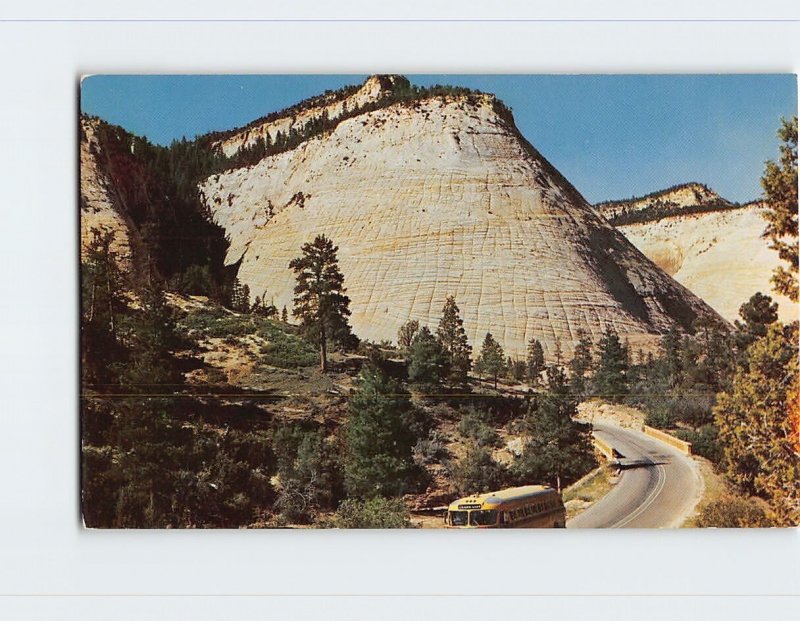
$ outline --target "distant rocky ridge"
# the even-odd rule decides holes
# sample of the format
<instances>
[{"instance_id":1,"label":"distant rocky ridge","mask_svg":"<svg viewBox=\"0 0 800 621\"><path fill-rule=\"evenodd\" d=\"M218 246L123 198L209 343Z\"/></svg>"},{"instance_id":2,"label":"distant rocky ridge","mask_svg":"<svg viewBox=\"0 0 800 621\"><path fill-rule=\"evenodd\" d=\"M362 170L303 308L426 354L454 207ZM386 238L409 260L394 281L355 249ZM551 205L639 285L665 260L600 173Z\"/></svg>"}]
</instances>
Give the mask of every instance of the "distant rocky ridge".
<instances>
[{"instance_id":1,"label":"distant rocky ridge","mask_svg":"<svg viewBox=\"0 0 800 621\"><path fill-rule=\"evenodd\" d=\"M230 240L226 263L239 266L238 276L253 294L291 309L294 276L287 266L302 244L324 233L339 246L340 261L352 303L354 332L367 340L394 340L399 327L411 318L435 327L446 295L455 295L474 348L490 330L514 357L523 357L528 339L541 339L548 359L554 359L558 340L565 354L570 353L581 328L597 340L606 327L613 327L634 346L652 344L673 325L687 330L698 315L716 315L706 304L656 267L600 216L550 163L518 133L510 113L492 94L422 96L372 109L336 124L335 128L254 164L210 176L200 186L203 201ZM292 114L226 137L219 145L233 154L257 134L263 136L298 121ZM391 102L379 90L393 88L397 81L374 76L352 94ZM304 114L331 114L348 99L305 110Z\"/></svg>"},{"instance_id":2,"label":"distant rocky ridge","mask_svg":"<svg viewBox=\"0 0 800 621\"><path fill-rule=\"evenodd\" d=\"M781 262L776 252L770 249L768 240L762 237L766 224L761 214L765 206L757 201L741 205L727 201L705 185L688 183L633 199L598 203L596 209L612 222L643 253L666 272L704 300L729 321L737 319L740 305L757 291L770 295L779 303L779 317L786 322L798 319L798 305L772 291L770 279L774 270Z\"/></svg>"},{"instance_id":3,"label":"distant rocky ridge","mask_svg":"<svg viewBox=\"0 0 800 621\"><path fill-rule=\"evenodd\" d=\"M595 207L608 221L616 226L660 220L667 217L697 213L705 213L741 207L725 199L705 185L695 182L681 184L640 197L596 203Z\"/></svg>"},{"instance_id":4,"label":"distant rocky ridge","mask_svg":"<svg viewBox=\"0 0 800 621\"><path fill-rule=\"evenodd\" d=\"M377 75L369 77L361 86L352 86L311 98L284 110L273 113L251 123L241 129L218 133L219 137L212 135L211 147L232 158L243 149L251 148L259 142L267 140L271 143L279 142L279 135L285 137L302 130L310 123L324 119L332 121L348 116L367 105L388 97L396 90L407 91L410 87L408 80L402 76L390 75Z\"/></svg>"}]
</instances>

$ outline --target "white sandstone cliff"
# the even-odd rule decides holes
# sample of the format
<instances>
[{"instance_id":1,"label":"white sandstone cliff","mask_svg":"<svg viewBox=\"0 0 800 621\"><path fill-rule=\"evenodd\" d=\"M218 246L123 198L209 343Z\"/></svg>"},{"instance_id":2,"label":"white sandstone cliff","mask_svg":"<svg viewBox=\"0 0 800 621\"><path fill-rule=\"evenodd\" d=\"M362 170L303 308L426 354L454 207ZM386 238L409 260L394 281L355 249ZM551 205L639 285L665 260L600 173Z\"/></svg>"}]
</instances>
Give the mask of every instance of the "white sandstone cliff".
<instances>
[{"instance_id":1,"label":"white sandstone cliff","mask_svg":"<svg viewBox=\"0 0 800 621\"><path fill-rule=\"evenodd\" d=\"M770 280L775 268L782 264L776 252L770 249L768 240L762 237L766 224L760 213L764 206L756 203L736 209L671 217L652 222L619 226L619 230L640 250L675 279L704 300L730 322L738 318L739 307L758 291L773 297L779 303L779 318L784 321L797 320L800 313L797 304L774 292Z\"/></svg>"},{"instance_id":2,"label":"white sandstone cliff","mask_svg":"<svg viewBox=\"0 0 800 621\"><path fill-rule=\"evenodd\" d=\"M112 235L111 250L115 252L122 269L126 271L132 268L132 243L136 243L134 227L125 216L112 182L104 169L102 149L96 136L98 122L83 116L80 119L80 130L82 134L80 142L80 212L81 258L85 258L87 249L91 243L95 232L109 231Z\"/></svg>"},{"instance_id":3,"label":"white sandstone cliff","mask_svg":"<svg viewBox=\"0 0 800 621\"><path fill-rule=\"evenodd\" d=\"M411 318L435 328L446 296L455 294L471 342L476 352L485 333L490 330L512 356L523 357L528 339L539 338L552 360L558 338L567 358L582 327L596 340L607 326L613 327L635 347L651 343L674 323L687 327L697 313L712 313L704 303L657 268L612 227L519 134L491 95L462 97L439 97L382 108L341 122L332 132L306 141L293 150L268 157L253 166L214 175L200 185L204 200L231 240L226 262L240 263L239 278L255 295L291 309L294 275L287 266L303 244L324 233L339 246L340 263L352 303L352 325L357 336L371 340L394 339L399 327Z\"/></svg>"}]
</instances>

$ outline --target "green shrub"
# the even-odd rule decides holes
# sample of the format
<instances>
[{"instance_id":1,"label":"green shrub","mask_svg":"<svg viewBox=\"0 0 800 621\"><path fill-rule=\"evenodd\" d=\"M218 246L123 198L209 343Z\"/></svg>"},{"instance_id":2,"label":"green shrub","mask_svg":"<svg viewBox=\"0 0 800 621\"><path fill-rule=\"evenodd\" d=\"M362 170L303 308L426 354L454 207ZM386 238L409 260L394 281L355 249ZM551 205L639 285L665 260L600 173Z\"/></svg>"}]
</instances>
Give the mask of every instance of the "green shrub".
<instances>
[{"instance_id":1,"label":"green shrub","mask_svg":"<svg viewBox=\"0 0 800 621\"><path fill-rule=\"evenodd\" d=\"M461 420L458 425L458 430L461 435L475 440L478 446L483 447L499 447L502 443L500 437L494 428L490 427L486 422L488 413L479 411L474 408L469 408L465 410Z\"/></svg>"},{"instance_id":2,"label":"green shrub","mask_svg":"<svg viewBox=\"0 0 800 621\"><path fill-rule=\"evenodd\" d=\"M507 477L506 468L494 460L487 449L474 444L468 450L466 455L460 460L450 466L452 484L456 492L462 496L471 494L487 492L502 487Z\"/></svg>"},{"instance_id":3,"label":"green shrub","mask_svg":"<svg viewBox=\"0 0 800 621\"><path fill-rule=\"evenodd\" d=\"M382 528L412 528L409 514L401 498L391 498L375 497L367 500L347 499L340 504L332 523L335 528L359 528L363 529Z\"/></svg>"},{"instance_id":4,"label":"green shrub","mask_svg":"<svg viewBox=\"0 0 800 621\"><path fill-rule=\"evenodd\" d=\"M419 465L425 465L438 462L447 455L447 451L445 447L445 439L437 430L431 430L428 436L418 440L413 449L413 455L415 463Z\"/></svg>"},{"instance_id":5,"label":"green shrub","mask_svg":"<svg viewBox=\"0 0 800 621\"><path fill-rule=\"evenodd\" d=\"M716 427L712 425L704 425L695 431L685 430L676 430L676 436L682 440L692 443L692 452L706 458L716 464L721 463L723 458L723 451L718 439L718 432Z\"/></svg>"},{"instance_id":6,"label":"green shrub","mask_svg":"<svg viewBox=\"0 0 800 621\"><path fill-rule=\"evenodd\" d=\"M759 500L752 498L731 497L723 498L711 503L702 510L697 520L697 526L702 527L737 528L750 527L766 527L773 526L772 522L766 514Z\"/></svg>"},{"instance_id":7,"label":"green shrub","mask_svg":"<svg viewBox=\"0 0 800 621\"><path fill-rule=\"evenodd\" d=\"M676 419L669 406L664 407L660 407L648 410L645 419L645 424L651 427L659 429L670 429L674 427Z\"/></svg>"}]
</instances>

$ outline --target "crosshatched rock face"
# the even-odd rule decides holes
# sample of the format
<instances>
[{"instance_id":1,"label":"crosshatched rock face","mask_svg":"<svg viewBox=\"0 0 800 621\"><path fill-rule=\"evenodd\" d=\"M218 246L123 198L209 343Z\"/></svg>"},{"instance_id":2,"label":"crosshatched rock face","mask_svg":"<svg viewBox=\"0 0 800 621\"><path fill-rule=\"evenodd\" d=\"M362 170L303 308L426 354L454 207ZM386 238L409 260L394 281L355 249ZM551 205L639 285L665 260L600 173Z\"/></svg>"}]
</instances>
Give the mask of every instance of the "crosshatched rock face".
<instances>
[{"instance_id":1,"label":"crosshatched rock face","mask_svg":"<svg viewBox=\"0 0 800 621\"><path fill-rule=\"evenodd\" d=\"M382 108L341 122L331 133L309 140L293 150L267 158L253 166L210 177L200 185L204 200L231 240L226 262L239 265L239 277L252 293L291 311L294 275L287 266L303 244L323 233L336 243L351 302L353 331L361 338L395 340L398 328L411 318L435 328L447 295L455 295L471 342L476 352L485 333L490 330L512 356L523 357L528 339L541 339L547 356L552 360L558 338L565 353L571 353L579 327L596 339L611 325L635 347L649 343L675 323L686 328L698 313L714 313L704 303L654 265L611 227L543 157L522 137L491 95L468 97L439 97Z\"/></svg>"},{"instance_id":2,"label":"crosshatched rock face","mask_svg":"<svg viewBox=\"0 0 800 621\"><path fill-rule=\"evenodd\" d=\"M779 318L787 322L798 319L798 305L784 296L776 294L770 281L775 269L783 264L777 253L769 247L769 241L762 237L766 224L761 214L764 205L756 203L741 208L700 214L681 215L644 223L621 226L619 230L639 249L679 282L701 297L730 322L738 318L739 307L757 291L770 295L779 303Z\"/></svg>"}]
</instances>

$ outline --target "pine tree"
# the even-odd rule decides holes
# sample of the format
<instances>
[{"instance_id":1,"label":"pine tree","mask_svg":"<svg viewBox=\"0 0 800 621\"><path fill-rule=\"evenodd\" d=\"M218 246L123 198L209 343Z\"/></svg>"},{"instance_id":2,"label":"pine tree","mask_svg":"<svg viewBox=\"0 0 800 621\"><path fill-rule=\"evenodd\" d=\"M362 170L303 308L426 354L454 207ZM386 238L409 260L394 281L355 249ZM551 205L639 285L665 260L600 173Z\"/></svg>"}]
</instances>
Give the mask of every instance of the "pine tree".
<instances>
[{"instance_id":1,"label":"pine tree","mask_svg":"<svg viewBox=\"0 0 800 621\"><path fill-rule=\"evenodd\" d=\"M598 344L598 355L593 380L596 394L615 402L620 401L628 392L627 374L629 366L629 358L627 348L622 344L616 331L609 326L604 333Z\"/></svg>"},{"instance_id":2,"label":"pine tree","mask_svg":"<svg viewBox=\"0 0 800 621\"><path fill-rule=\"evenodd\" d=\"M558 366L550 366L547 371L548 381L547 393L533 401L524 419L524 429L528 439L524 446L522 455L513 463L512 468L520 484L549 484L559 489L577 480L594 467L595 462L590 425L576 422L577 402L570 393L564 372Z\"/></svg>"},{"instance_id":3,"label":"pine tree","mask_svg":"<svg viewBox=\"0 0 800 621\"><path fill-rule=\"evenodd\" d=\"M507 475L505 467L493 458L490 451L487 447L481 446L473 439L468 446L466 454L459 460L450 466L452 483L456 493L461 496L488 492L502 487Z\"/></svg>"},{"instance_id":4,"label":"pine tree","mask_svg":"<svg viewBox=\"0 0 800 621\"><path fill-rule=\"evenodd\" d=\"M112 434L119 452L117 465L121 480L116 509L115 527L162 527L174 523L173 507L176 493L174 477L182 461L182 444L177 439L182 432L180 424L171 414L176 408L175 399L168 395L178 392L183 381L170 350L178 344L171 312L167 306L162 291L156 287L149 287L140 293L141 308L131 320L127 339L131 344L131 356L120 372L120 382L132 396L119 402Z\"/></svg>"},{"instance_id":5,"label":"pine tree","mask_svg":"<svg viewBox=\"0 0 800 621\"><path fill-rule=\"evenodd\" d=\"M751 343L767 334L768 326L778 320L778 305L770 296L757 292L746 302L739 307L739 315L743 321L736 320L734 324L737 330L737 349L743 353Z\"/></svg>"},{"instance_id":6,"label":"pine tree","mask_svg":"<svg viewBox=\"0 0 800 621\"><path fill-rule=\"evenodd\" d=\"M554 343L554 352L555 364L560 367L562 364L562 357L563 357L561 340L559 336L556 336Z\"/></svg>"},{"instance_id":7,"label":"pine tree","mask_svg":"<svg viewBox=\"0 0 800 621\"><path fill-rule=\"evenodd\" d=\"M675 326L672 326L668 332L662 337L661 346L667 374L670 387L674 387L681 382L682 378L681 347L681 338Z\"/></svg>"},{"instance_id":8,"label":"pine tree","mask_svg":"<svg viewBox=\"0 0 800 621\"><path fill-rule=\"evenodd\" d=\"M575 347L572 360L570 362L570 371L571 375L570 380L571 390L576 397L584 397L587 390L586 381L586 373L591 369L592 363L592 341L584 329L578 329L576 334L578 341Z\"/></svg>"},{"instance_id":9,"label":"pine tree","mask_svg":"<svg viewBox=\"0 0 800 621\"><path fill-rule=\"evenodd\" d=\"M447 374L448 357L440 342L435 338L427 327L424 327L416 333L409 349L409 364L408 373L410 381L431 386L438 385Z\"/></svg>"},{"instance_id":10,"label":"pine tree","mask_svg":"<svg viewBox=\"0 0 800 621\"><path fill-rule=\"evenodd\" d=\"M416 441L410 422L413 408L408 395L399 382L389 376L377 366L369 365L360 374L358 387L349 400L350 415L346 427L347 446L344 470L345 485L348 495L363 498L378 496L400 496L407 491L413 471L412 448Z\"/></svg>"},{"instance_id":11,"label":"pine tree","mask_svg":"<svg viewBox=\"0 0 800 621\"><path fill-rule=\"evenodd\" d=\"M768 223L764 235L770 239L772 249L776 250L780 258L788 264L788 268L781 266L774 271L772 281L777 292L785 295L796 302L798 298L798 155L797 147L798 139L798 120L796 116L790 120L782 119L778 135L782 142L779 163L768 161L765 172L761 180L767 207L763 214Z\"/></svg>"},{"instance_id":12,"label":"pine tree","mask_svg":"<svg viewBox=\"0 0 800 621\"><path fill-rule=\"evenodd\" d=\"M529 340L527 350L527 376L528 382L532 385L537 385L541 374L545 367L544 353L541 342L533 338Z\"/></svg>"},{"instance_id":13,"label":"pine tree","mask_svg":"<svg viewBox=\"0 0 800 621\"><path fill-rule=\"evenodd\" d=\"M447 380L450 385L462 385L467 383L467 378L472 365L471 360L472 349L468 342L467 336L463 326L463 321L460 316L460 312L455 300L454 296L448 296L443 307L442 314L437 330L437 336L449 358Z\"/></svg>"},{"instance_id":14,"label":"pine tree","mask_svg":"<svg viewBox=\"0 0 800 621\"><path fill-rule=\"evenodd\" d=\"M117 253L111 248L114 238L113 232L93 230L91 242L86 250L86 259L81 268L81 300L82 310L81 333L81 350L84 381L106 383L112 379L112 367L120 352L120 347L118 342L119 316L128 309L123 292L124 278L119 266Z\"/></svg>"},{"instance_id":15,"label":"pine tree","mask_svg":"<svg viewBox=\"0 0 800 621\"><path fill-rule=\"evenodd\" d=\"M503 348L488 331L483 342L480 354L475 365L476 371L480 374L486 373L493 378L495 390L497 387L497 379L503 372L505 368L505 358Z\"/></svg>"},{"instance_id":16,"label":"pine tree","mask_svg":"<svg viewBox=\"0 0 800 621\"><path fill-rule=\"evenodd\" d=\"M339 268L337 256L338 249L324 234L315 238L313 242L304 244L301 248L303 255L290 261L289 267L296 273L297 283L294 289L294 304L293 315L299 319L305 332L320 348L320 366L323 373L327 371L327 349L329 340L345 342L350 335L350 327L346 318L350 315L349 303L350 299L345 295L344 278Z\"/></svg>"},{"instance_id":17,"label":"pine tree","mask_svg":"<svg viewBox=\"0 0 800 621\"><path fill-rule=\"evenodd\" d=\"M281 321L284 323L288 323L288 316L287 307L284 305L281 312Z\"/></svg>"}]
</instances>

